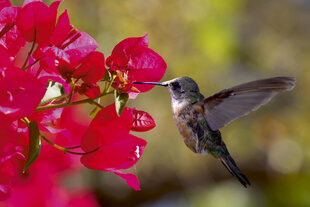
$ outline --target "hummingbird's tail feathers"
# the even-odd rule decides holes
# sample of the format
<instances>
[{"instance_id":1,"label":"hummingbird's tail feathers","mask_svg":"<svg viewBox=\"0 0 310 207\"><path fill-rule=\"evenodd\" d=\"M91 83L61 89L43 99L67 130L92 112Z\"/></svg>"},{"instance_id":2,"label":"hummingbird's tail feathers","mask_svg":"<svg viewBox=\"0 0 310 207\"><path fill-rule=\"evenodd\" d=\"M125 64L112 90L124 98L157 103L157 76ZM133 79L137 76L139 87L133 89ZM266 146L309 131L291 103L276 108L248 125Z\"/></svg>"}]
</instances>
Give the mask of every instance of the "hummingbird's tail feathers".
<instances>
[{"instance_id":1,"label":"hummingbird's tail feathers","mask_svg":"<svg viewBox=\"0 0 310 207\"><path fill-rule=\"evenodd\" d=\"M230 155L224 155L218 158L222 161L222 163L230 173L238 179L241 184L245 187L247 187L247 185L251 185L248 179L247 178L238 167L233 159Z\"/></svg>"}]
</instances>

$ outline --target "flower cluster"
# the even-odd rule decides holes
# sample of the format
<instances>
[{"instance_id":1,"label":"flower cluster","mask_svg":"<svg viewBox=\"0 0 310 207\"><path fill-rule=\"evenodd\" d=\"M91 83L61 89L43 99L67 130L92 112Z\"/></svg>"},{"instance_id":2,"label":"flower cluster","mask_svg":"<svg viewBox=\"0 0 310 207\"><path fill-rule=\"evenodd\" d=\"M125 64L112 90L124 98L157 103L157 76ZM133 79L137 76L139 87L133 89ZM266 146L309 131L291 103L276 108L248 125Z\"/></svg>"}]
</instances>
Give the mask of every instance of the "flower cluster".
<instances>
[{"instance_id":1,"label":"flower cluster","mask_svg":"<svg viewBox=\"0 0 310 207\"><path fill-rule=\"evenodd\" d=\"M62 171L70 167L76 161L71 158L70 154L81 155L80 161L86 168L112 172L126 180L129 186L137 190L141 189L137 177L133 174L120 171L132 167L141 157L147 142L143 139L130 134L130 131L147 131L156 126L152 117L146 112L126 107L126 103L140 93L151 89L153 85L132 85L136 81L158 81L163 77L167 66L162 57L148 47L148 36L128 38L116 45L110 56L106 60L103 53L97 51L98 45L94 39L86 33L75 29L70 23L68 14L66 10L57 18L57 12L60 1L55 1L49 7L40 0L25 0L22 7L12 6L9 0L5 0L0 2L0 153L0 199L10 201L13 205L21 203L25 206L28 201L29 205L40 205L40 198L35 204L29 201L14 199L22 195L26 188L30 191L39 186L42 197L47 198L46 192L51 189L58 198L64 198L64 206L74 203L76 199L85 202L95 202L89 193L85 191L81 191L69 198L65 190L60 187L59 183L50 182ZM90 104L94 107L90 115L93 119L82 117L76 118L76 113L72 113L72 108L81 104ZM108 106L102 106L101 99L110 94L114 94L115 102ZM16 191L10 198L12 186ZM76 147L64 147L59 145L75 146ZM64 155L60 150L67 152Z\"/></svg>"}]
</instances>

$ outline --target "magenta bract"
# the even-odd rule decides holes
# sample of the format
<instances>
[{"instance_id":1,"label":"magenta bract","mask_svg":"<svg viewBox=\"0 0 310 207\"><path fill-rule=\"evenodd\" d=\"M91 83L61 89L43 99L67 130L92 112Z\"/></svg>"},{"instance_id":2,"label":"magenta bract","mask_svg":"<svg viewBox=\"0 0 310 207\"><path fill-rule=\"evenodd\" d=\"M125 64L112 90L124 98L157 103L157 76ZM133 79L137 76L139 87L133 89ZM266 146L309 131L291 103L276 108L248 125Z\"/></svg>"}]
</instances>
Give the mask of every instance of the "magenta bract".
<instances>
[{"instance_id":1,"label":"magenta bract","mask_svg":"<svg viewBox=\"0 0 310 207\"><path fill-rule=\"evenodd\" d=\"M134 109L133 112L133 124L131 130L135 131L142 132L148 131L152 129L156 126L155 122L152 116L146 112L142 111L141 111Z\"/></svg>"},{"instance_id":2,"label":"magenta bract","mask_svg":"<svg viewBox=\"0 0 310 207\"><path fill-rule=\"evenodd\" d=\"M129 88L123 85L129 84L135 81L147 81L158 82L163 76L166 70L167 66L165 62L161 56L148 47L148 39L147 35L142 37L132 38L128 38L122 41L116 45L112 52L111 56L107 58L107 64L110 68L111 71L117 71L123 74L123 78L128 83L123 83L116 80L118 84L114 85L115 88L119 88L123 89L123 92L138 92L131 90L131 85ZM136 89L137 89L141 92L145 92L149 90L155 86L151 85L135 85Z\"/></svg>"},{"instance_id":3,"label":"magenta bract","mask_svg":"<svg viewBox=\"0 0 310 207\"><path fill-rule=\"evenodd\" d=\"M18 68L11 67L4 69L0 69L0 113L1 113L10 120L16 120L32 114L40 102L43 97L45 93L46 89L42 83L30 74Z\"/></svg>"},{"instance_id":4,"label":"magenta bract","mask_svg":"<svg viewBox=\"0 0 310 207\"><path fill-rule=\"evenodd\" d=\"M129 97L133 98L140 93L151 89L153 85L135 85L133 81L148 81L157 82L164 76L167 66L163 58L149 47L148 36L134 37L125 39L115 46L110 57L106 61L103 53L96 51L98 44L90 35L71 26L67 9L57 18L57 11L61 1L55 1L48 6L41 0L25 0L22 7L13 7L9 0L2 0L0 4L0 158L0 200L7 199L5 205L14 206L45 206L46 202L51 200L61 206L93 206L97 205L90 193L83 191L75 194L61 187L59 183L60 172L81 163L88 168L111 172L123 178L129 186L136 190L140 190L140 185L136 175L119 171L133 167L141 157L147 144L145 140L131 134L130 131L145 132L155 127L155 121L147 112L125 107ZM117 111L122 111L121 116L117 116L115 104L104 107L100 104L91 102L116 91ZM87 102L95 105L91 115L97 113L96 117L91 121L88 112L81 119L81 108L72 106ZM25 176L19 176L29 159L31 165L25 173L32 172ZM68 153L83 155L78 160L52 147L60 149ZM15 189L15 194L9 199L12 186L16 181L18 184ZM54 146L41 145L37 144L41 138ZM29 194L36 192L36 199L29 198ZM29 126L29 122L39 126L34 129ZM85 95L92 99L85 99L79 96ZM48 89L43 103L42 99ZM58 146L68 146L63 148Z\"/></svg>"},{"instance_id":5,"label":"magenta bract","mask_svg":"<svg viewBox=\"0 0 310 207\"><path fill-rule=\"evenodd\" d=\"M56 1L52 3L49 7L44 3L40 1L34 1L23 6L20 12L19 18L16 23L19 30L25 39L29 42L35 42L39 44L43 44L48 41L55 27L57 14L57 10L60 3L60 1Z\"/></svg>"},{"instance_id":6,"label":"magenta bract","mask_svg":"<svg viewBox=\"0 0 310 207\"><path fill-rule=\"evenodd\" d=\"M90 53L82 60L81 64L74 73L73 77L77 79L82 79L85 83L89 84L93 84L97 82L102 79L105 73L105 61L103 53L95 51Z\"/></svg>"},{"instance_id":7,"label":"magenta bract","mask_svg":"<svg viewBox=\"0 0 310 207\"><path fill-rule=\"evenodd\" d=\"M140 111L138 112L130 108L125 108L120 117L116 113L114 104L113 104L102 109L93 120L89 128L84 135L82 139L81 146L85 152L89 152L93 150L98 149L94 152L81 156L81 163L88 168L106 171L110 171L115 173L126 180L129 186L137 190L140 189L138 180L135 175L123 173L118 169L127 169L133 166L139 160L142 155L147 142L140 138L129 134L130 129L133 127L134 119L140 119L145 116L149 120L153 119L144 112ZM136 123L134 127L139 128ZM140 129L147 130L141 126ZM133 113L140 114L134 116Z\"/></svg>"}]
</instances>

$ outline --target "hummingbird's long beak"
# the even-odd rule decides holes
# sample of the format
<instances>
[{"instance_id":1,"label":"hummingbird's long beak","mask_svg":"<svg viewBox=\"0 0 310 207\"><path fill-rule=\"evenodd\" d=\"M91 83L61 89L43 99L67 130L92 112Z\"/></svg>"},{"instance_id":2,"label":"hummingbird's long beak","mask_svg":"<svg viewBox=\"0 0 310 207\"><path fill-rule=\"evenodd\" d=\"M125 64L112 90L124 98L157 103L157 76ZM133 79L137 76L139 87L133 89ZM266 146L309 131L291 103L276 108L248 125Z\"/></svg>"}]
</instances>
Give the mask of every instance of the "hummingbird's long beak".
<instances>
[{"instance_id":1,"label":"hummingbird's long beak","mask_svg":"<svg viewBox=\"0 0 310 207\"><path fill-rule=\"evenodd\" d=\"M169 85L165 82L161 83L163 82L133 82L133 84L142 84L157 85L166 87Z\"/></svg>"}]
</instances>

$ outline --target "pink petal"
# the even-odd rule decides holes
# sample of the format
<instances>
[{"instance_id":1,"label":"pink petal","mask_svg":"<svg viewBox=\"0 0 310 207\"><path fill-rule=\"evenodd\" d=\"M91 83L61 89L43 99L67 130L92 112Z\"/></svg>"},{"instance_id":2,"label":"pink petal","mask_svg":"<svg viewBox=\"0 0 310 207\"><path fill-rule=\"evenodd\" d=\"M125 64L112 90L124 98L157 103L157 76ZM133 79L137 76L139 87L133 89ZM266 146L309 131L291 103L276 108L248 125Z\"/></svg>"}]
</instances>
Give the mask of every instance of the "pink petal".
<instances>
[{"instance_id":1,"label":"pink petal","mask_svg":"<svg viewBox=\"0 0 310 207\"><path fill-rule=\"evenodd\" d=\"M131 128L132 124L132 111L130 108L126 108L123 112L119 118L117 114L115 108L115 104L111 104L100 111L92 121L88 129L82 138L81 144L81 148L86 152L91 151L99 147L108 145L117 141L123 138L118 134L128 134Z\"/></svg>"},{"instance_id":2,"label":"pink petal","mask_svg":"<svg viewBox=\"0 0 310 207\"><path fill-rule=\"evenodd\" d=\"M0 20L1 24L6 23L15 23L16 21L18 16L21 9L20 7L5 7L7 8L3 8L0 13Z\"/></svg>"},{"instance_id":3,"label":"pink petal","mask_svg":"<svg viewBox=\"0 0 310 207\"><path fill-rule=\"evenodd\" d=\"M105 61L103 53L95 51L90 53L82 60L81 64L74 73L73 76L74 78L79 79L81 78L85 83L89 84L93 84L97 82L102 79L105 73Z\"/></svg>"},{"instance_id":4,"label":"pink petal","mask_svg":"<svg viewBox=\"0 0 310 207\"><path fill-rule=\"evenodd\" d=\"M23 7L30 3L37 2L42 2L42 0L24 0L23 5Z\"/></svg>"},{"instance_id":5,"label":"pink petal","mask_svg":"<svg viewBox=\"0 0 310 207\"><path fill-rule=\"evenodd\" d=\"M140 94L136 92L131 92L131 91L127 94L129 94L129 99L136 99L136 97Z\"/></svg>"},{"instance_id":6,"label":"pink petal","mask_svg":"<svg viewBox=\"0 0 310 207\"><path fill-rule=\"evenodd\" d=\"M10 0L1 0L0 3L0 10L4 9L3 8L11 6Z\"/></svg>"},{"instance_id":7,"label":"pink petal","mask_svg":"<svg viewBox=\"0 0 310 207\"><path fill-rule=\"evenodd\" d=\"M26 42L22 36L21 35L16 26L15 26L11 29L1 37L0 41L0 45L4 47L2 48L5 48L7 54L12 57L15 57L20 50L25 44Z\"/></svg>"},{"instance_id":8,"label":"pink petal","mask_svg":"<svg viewBox=\"0 0 310 207\"><path fill-rule=\"evenodd\" d=\"M142 47L147 48L149 43L147 33L145 36L139 37L128 38L123 40L115 46L113 50L111 55L113 60L113 62L115 62L120 65L126 64L128 60L128 57L126 53L127 50L130 49L138 47ZM108 60L107 62L109 62Z\"/></svg>"},{"instance_id":9,"label":"pink petal","mask_svg":"<svg viewBox=\"0 0 310 207\"><path fill-rule=\"evenodd\" d=\"M19 17L16 23L24 38L29 42L35 41L37 43L42 44L46 43L49 39L55 27L56 18L57 14L57 9L59 5L59 1L52 3L50 7L40 1L36 1L25 4L21 10Z\"/></svg>"},{"instance_id":10,"label":"pink petal","mask_svg":"<svg viewBox=\"0 0 310 207\"><path fill-rule=\"evenodd\" d=\"M83 83L82 85L77 87L77 90L79 94L88 96L90 98L94 98L98 97L101 93L100 91L100 87L95 83L93 84L89 84Z\"/></svg>"},{"instance_id":11,"label":"pink petal","mask_svg":"<svg viewBox=\"0 0 310 207\"><path fill-rule=\"evenodd\" d=\"M102 147L98 150L92 153L90 153L81 157L81 163L88 168L92 169L101 170L105 170L106 168L125 169L132 167L141 157L143 152L146 145L146 141L142 139L129 134L125 135L118 135L123 138L112 144Z\"/></svg>"},{"instance_id":12,"label":"pink petal","mask_svg":"<svg viewBox=\"0 0 310 207\"><path fill-rule=\"evenodd\" d=\"M69 86L64 79L61 76L60 77L58 72L52 74L48 73L43 70L42 70L37 78L44 86L46 86L50 80L57 82L63 85L64 89L65 89L65 93L68 93L70 88L69 87ZM35 65L31 67L26 71L28 72L34 76L36 76L38 72L41 68L36 64ZM33 63L34 59L32 58L31 57L29 62L30 64Z\"/></svg>"},{"instance_id":13,"label":"pink petal","mask_svg":"<svg viewBox=\"0 0 310 207\"><path fill-rule=\"evenodd\" d=\"M33 113L35 109L38 105L43 97L45 93L46 89L39 80L35 79L32 75L18 68L11 67L4 70L0 71L0 112L6 117L12 120L16 120L23 117L28 116Z\"/></svg>"},{"instance_id":14,"label":"pink petal","mask_svg":"<svg viewBox=\"0 0 310 207\"><path fill-rule=\"evenodd\" d=\"M51 123L55 121L60 118L64 108L59 108L57 109L53 109L41 111L37 111L32 114L32 115L28 117L31 120L36 120L37 122L44 123Z\"/></svg>"},{"instance_id":15,"label":"pink petal","mask_svg":"<svg viewBox=\"0 0 310 207\"><path fill-rule=\"evenodd\" d=\"M62 43L67 37L69 33L73 28L72 24L71 26L70 23L69 17L66 9L59 17L57 21L57 23L55 29L52 34L49 41L49 44L54 45L56 45Z\"/></svg>"},{"instance_id":16,"label":"pink petal","mask_svg":"<svg viewBox=\"0 0 310 207\"><path fill-rule=\"evenodd\" d=\"M86 131L87 130L89 125L90 125L91 120L88 115L88 111L83 111L83 106L78 105L70 107L64 108L64 110L60 119L57 123L57 127L60 129L67 129L71 136L67 136L67 134L61 133L63 134L58 134L57 138L58 142L56 143L59 143L65 146L73 146L80 145L82 136Z\"/></svg>"},{"instance_id":17,"label":"pink petal","mask_svg":"<svg viewBox=\"0 0 310 207\"><path fill-rule=\"evenodd\" d=\"M25 137L19 135L11 126L7 125L0 125L0 138L1 136L0 143L0 200L4 200L9 198L11 190L12 184L16 181L18 173L21 171L26 159L22 152L25 149L19 145L26 145Z\"/></svg>"},{"instance_id":18,"label":"pink petal","mask_svg":"<svg viewBox=\"0 0 310 207\"><path fill-rule=\"evenodd\" d=\"M0 45L0 67L6 67L12 65L13 61L13 59L9 56L7 51L4 47Z\"/></svg>"},{"instance_id":19,"label":"pink petal","mask_svg":"<svg viewBox=\"0 0 310 207\"><path fill-rule=\"evenodd\" d=\"M39 130L42 131L47 132L53 134L57 134L57 135L61 134L62 136L67 137L67 138L71 136L71 134L69 130L63 129L58 129L51 126L46 125L42 124L39 125Z\"/></svg>"},{"instance_id":20,"label":"pink petal","mask_svg":"<svg viewBox=\"0 0 310 207\"><path fill-rule=\"evenodd\" d=\"M134 108L133 113L133 125L131 129L131 130L141 132L147 131L153 129L156 125L154 120L151 115L144 111L135 110Z\"/></svg>"},{"instance_id":21,"label":"pink petal","mask_svg":"<svg viewBox=\"0 0 310 207\"><path fill-rule=\"evenodd\" d=\"M160 80L163 76L166 70L167 66L165 62L162 57L152 50L148 48L148 43L147 34L143 37L137 38L129 38L124 40L117 45L113 50L111 56L107 58L106 62L109 67L111 71L119 71L128 75L126 78L129 84L135 81L147 81L156 82ZM140 92L145 92L149 90L155 86L153 85L144 85L140 84L135 86ZM126 90L126 85L122 84L115 84L112 86L121 89L129 93L136 93L136 91L131 90L127 91ZM134 98L134 94L130 96ZM119 81L116 78L115 82Z\"/></svg>"},{"instance_id":22,"label":"pink petal","mask_svg":"<svg viewBox=\"0 0 310 207\"><path fill-rule=\"evenodd\" d=\"M0 184L0 201L1 201L5 200L9 198L11 193L11 188L12 186L8 184Z\"/></svg>"},{"instance_id":23,"label":"pink petal","mask_svg":"<svg viewBox=\"0 0 310 207\"><path fill-rule=\"evenodd\" d=\"M42 69L48 73L53 74L58 74L57 70L57 66L61 63L58 62L67 62L67 64L70 60L68 59L70 58L68 54L64 51L54 46L50 46L52 47L44 47L37 49L34 55L35 58L40 58L40 65Z\"/></svg>"},{"instance_id":24,"label":"pink petal","mask_svg":"<svg viewBox=\"0 0 310 207\"><path fill-rule=\"evenodd\" d=\"M112 170L108 170L114 173L122 178L127 182L128 186L132 188L137 191L141 190L139 181L138 180L135 174L131 173L125 173L119 170L111 169Z\"/></svg>"},{"instance_id":25,"label":"pink petal","mask_svg":"<svg viewBox=\"0 0 310 207\"><path fill-rule=\"evenodd\" d=\"M98 46L97 42L89 35L87 33L80 31L82 32L79 32L81 36L76 40L72 43L70 44L64 49L66 52L70 57L70 63L75 66L79 65L82 59L88 55L91 52L96 50Z\"/></svg>"},{"instance_id":26,"label":"pink petal","mask_svg":"<svg viewBox=\"0 0 310 207\"><path fill-rule=\"evenodd\" d=\"M17 18L20 11L20 7L7 7L3 9L2 9L0 13L0 45L5 49L7 54L10 56L15 57L18 51L24 46L26 42L22 36L21 35L15 24Z\"/></svg>"},{"instance_id":27,"label":"pink petal","mask_svg":"<svg viewBox=\"0 0 310 207\"><path fill-rule=\"evenodd\" d=\"M132 81L138 81L142 82L145 81L154 82L158 82L163 76L166 70L167 66L163 58L151 49L147 48L143 48L139 47L141 48L136 48L130 51L130 59L128 63L128 75ZM139 84L141 85L135 85L135 86L139 91L144 92L148 91L149 90L155 86L153 85L146 85Z\"/></svg>"},{"instance_id":28,"label":"pink petal","mask_svg":"<svg viewBox=\"0 0 310 207\"><path fill-rule=\"evenodd\" d=\"M147 48L149 44L148 36L146 33L144 36L140 37L135 37L127 38L123 40L115 46L112 52L112 55L117 55L119 53L124 51L125 50L132 48L141 47L145 47Z\"/></svg>"}]
</instances>

